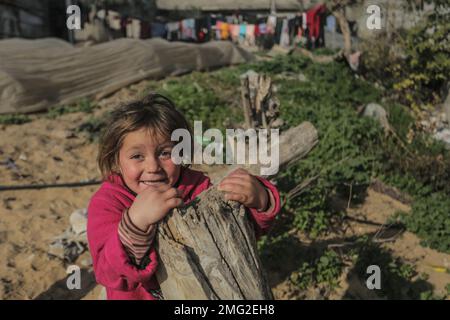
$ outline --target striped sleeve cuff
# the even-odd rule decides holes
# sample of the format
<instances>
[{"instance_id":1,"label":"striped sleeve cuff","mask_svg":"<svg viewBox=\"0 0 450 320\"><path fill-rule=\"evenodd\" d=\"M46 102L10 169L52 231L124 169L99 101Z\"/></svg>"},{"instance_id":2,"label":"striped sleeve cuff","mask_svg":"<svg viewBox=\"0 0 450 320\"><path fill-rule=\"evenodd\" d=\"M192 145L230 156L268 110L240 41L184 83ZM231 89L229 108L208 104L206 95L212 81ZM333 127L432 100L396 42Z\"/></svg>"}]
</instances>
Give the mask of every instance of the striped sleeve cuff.
<instances>
[{"instance_id":1,"label":"striped sleeve cuff","mask_svg":"<svg viewBox=\"0 0 450 320\"><path fill-rule=\"evenodd\" d=\"M151 225L147 231L143 231L133 224L129 216L128 209L125 209L124 213L118 229L119 237L128 255L134 263L138 266L140 266L141 262L148 251L153 242L156 232L156 225Z\"/></svg>"}]
</instances>

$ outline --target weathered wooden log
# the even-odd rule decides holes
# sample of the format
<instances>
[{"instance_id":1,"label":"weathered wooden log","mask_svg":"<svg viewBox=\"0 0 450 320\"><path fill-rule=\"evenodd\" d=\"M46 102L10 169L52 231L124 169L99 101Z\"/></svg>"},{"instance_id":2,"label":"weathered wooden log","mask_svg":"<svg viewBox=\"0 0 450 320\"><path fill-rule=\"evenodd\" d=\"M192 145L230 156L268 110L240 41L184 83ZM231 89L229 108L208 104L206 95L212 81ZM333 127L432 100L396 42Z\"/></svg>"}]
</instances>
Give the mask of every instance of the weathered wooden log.
<instances>
[{"instance_id":1,"label":"weathered wooden log","mask_svg":"<svg viewBox=\"0 0 450 320\"><path fill-rule=\"evenodd\" d=\"M241 84L241 97L245 120L245 124L246 128L271 128L273 123L277 118L279 114L279 102L273 93L272 81L270 77L266 75L257 73L252 70L250 70L240 76Z\"/></svg>"},{"instance_id":2,"label":"weathered wooden log","mask_svg":"<svg viewBox=\"0 0 450 320\"><path fill-rule=\"evenodd\" d=\"M225 202L222 197L222 193L212 188L202 194L192 203L185 207L173 211L166 221L159 226L158 241L158 249L162 266L158 271L158 276L165 299L272 299L271 291L265 279L262 267L256 249L256 242L252 225L247 216L243 206L233 201Z\"/></svg>"},{"instance_id":3,"label":"weathered wooden log","mask_svg":"<svg viewBox=\"0 0 450 320\"><path fill-rule=\"evenodd\" d=\"M305 121L299 125L291 128L280 135L278 144L274 146L274 150L278 149L279 157L279 169L278 173L267 178L274 178L287 167L306 156L318 142L318 134L316 128L309 122ZM216 183L231 172L239 168L243 168L253 174L265 177L268 177L261 173L261 164L248 164L244 165L236 164L228 166L225 170L219 170L211 174L210 177L213 183Z\"/></svg>"},{"instance_id":4,"label":"weathered wooden log","mask_svg":"<svg viewBox=\"0 0 450 320\"><path fill-rule=\"evenodd\" d=\"M173 210L159 225L157 237L157 249L159 253L159 266L156 275L165 299L273 299L272 294L264 273L257 251L253 225L246 213L246 208L234 201L225 202L222 197L222 193L212 187L185 207ZM312 124L305 122L281 135L279 148L280 154L280 166L283 167L298 160L306 155L318 141L317 131ZM252 172L258 171L258 164L250 167Z\"/></svg>"}]
</instances>

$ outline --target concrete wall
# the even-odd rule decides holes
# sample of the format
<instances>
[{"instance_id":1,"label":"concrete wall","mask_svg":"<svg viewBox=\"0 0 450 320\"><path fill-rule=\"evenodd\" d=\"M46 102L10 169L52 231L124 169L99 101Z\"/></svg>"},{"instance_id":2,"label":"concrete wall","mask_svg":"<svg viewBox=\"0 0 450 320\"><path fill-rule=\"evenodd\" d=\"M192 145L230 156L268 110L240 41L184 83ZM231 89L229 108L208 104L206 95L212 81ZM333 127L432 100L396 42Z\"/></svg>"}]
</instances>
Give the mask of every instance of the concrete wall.
<instances>
[{"instance_id":1,"label":"concrete wall","mask_svg":"<svg viewBox=\"0 0 450 320\"><path fill-rule=\"evenodd\" d=\"M51 31L49 25L48 0L27 1L23 0L16 1L0 1L0 38L22 37L23 38L37 38L51 36Z\"/></svg>"},{"instance_id":2,"label":"concrete wall","mask_svg":"<svg viewBox=\"0 0 450 320\"><path fill-rule=\"evenodd\" d=\"M351 21L356 22L357 36L361 38L370 38L382 32L390 32L394 29L410 29L423 19L425 15L433 10L433 6L425 4L424 3L423 10L419 9L412 10L408 8L406 0L398 0L394 1L388 0L365 0L363 4L346 8L346 17ZM381 10L381 30L371 30L367 28L367 19L369 18L370 14L366 12L369 5L378 5Z\"/></svg>"}]
</instances>

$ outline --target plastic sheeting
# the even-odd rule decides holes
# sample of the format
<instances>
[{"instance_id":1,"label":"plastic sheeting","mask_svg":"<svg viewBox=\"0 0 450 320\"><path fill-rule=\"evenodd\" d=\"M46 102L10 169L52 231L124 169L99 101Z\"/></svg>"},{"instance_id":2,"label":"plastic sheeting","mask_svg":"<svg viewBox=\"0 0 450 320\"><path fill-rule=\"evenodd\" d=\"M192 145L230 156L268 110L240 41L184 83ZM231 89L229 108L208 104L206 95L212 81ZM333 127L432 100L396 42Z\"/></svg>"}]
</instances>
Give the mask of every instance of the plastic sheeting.
<instances>
[{"instance_id":1,"label":"plastic sheeting","mask_svg":"<svg viewBox=\"0 0 450 320\"><path fill-rule=\"evenodd\" d=\"M73 103L84 97L100 98L135 82L145 79L157 79L172 75L177 75L196 70L205 70L222 66L242 63L252 60L252 55L228 41L215 41L202 44L192 44L180 42L169 42L162 39L139 40L131 39L119 39L89 47L77 48L59 39L48 38L36 40L12 39L0 40L0 113L29 113L47 109L53 105Z\"/></svg>"}]
</instances>

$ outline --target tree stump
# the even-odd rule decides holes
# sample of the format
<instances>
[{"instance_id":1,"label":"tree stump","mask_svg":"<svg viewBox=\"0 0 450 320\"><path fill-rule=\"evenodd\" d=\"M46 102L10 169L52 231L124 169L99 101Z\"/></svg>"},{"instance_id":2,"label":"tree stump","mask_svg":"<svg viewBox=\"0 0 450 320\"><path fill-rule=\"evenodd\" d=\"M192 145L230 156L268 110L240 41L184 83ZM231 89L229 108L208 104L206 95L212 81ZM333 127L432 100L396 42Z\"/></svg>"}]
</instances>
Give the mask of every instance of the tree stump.
<instances>
[{"instance_id":1,"label":"tree stump","mask_svg":"<svg viewBox=\"0 0 450 320\"><path fill-rule=\"evenodd\" d=\"M161 266L158 270L157 274L165 299L273 299L271 291L266 281L256 247L256 243L252 223L247 216L245 207L233 201L224 202L222 194L213 187L200 195L197 199L184 208L175 209L159 227L157 240Z\"/></svg>"},{"instance_id":2,"label":"tree stump","mask_svg":"<svg viewBox=\"0 0 450 320\"><path fill-rule=\"evenodd\" d=\"M263 271L256 247L256 242L253 223L247 215L245 207L234 201L223 201L222 194L214 187L206 191L185 207L175 209L159 224L156 243L160 262L156 275L165 299L274 299ZM296 127L290 129L280 136L279 150L280 154L280 167L285 167L303 157L315 146L318 141L317 131L312 124L305 122ZM258 172L258 164L248 168L250 172ZM239 166L229 166L234 169Z\"/></svg>"},{"instance_id":3,"label":"tree stump","mask_svg":"<svg viewBox=\"0 0 450 320\"><path fill-rule=\"evenodd\" d=\"M269 129L277 118L279 114L279 100L274 96L272 82L271 78L266 75L263 75L256 73L252 69L241 75L241 97L245 120L246 129L253 128L262 128Z\"/></svg>"}]
</instances>

